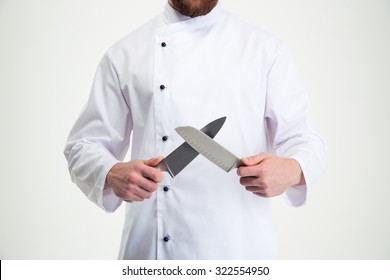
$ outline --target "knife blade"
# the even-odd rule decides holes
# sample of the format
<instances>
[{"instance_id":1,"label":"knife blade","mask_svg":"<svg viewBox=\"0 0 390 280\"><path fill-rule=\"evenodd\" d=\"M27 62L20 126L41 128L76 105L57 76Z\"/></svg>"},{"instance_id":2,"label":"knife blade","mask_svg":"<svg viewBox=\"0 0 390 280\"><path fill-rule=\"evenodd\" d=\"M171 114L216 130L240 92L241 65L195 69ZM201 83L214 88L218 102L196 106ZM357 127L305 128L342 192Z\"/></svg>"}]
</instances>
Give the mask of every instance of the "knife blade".
<instances>
[{"instance_id":1,"label":"knife blade","mask_svg":"<svg viewBox=\"0 0 390 280\"><path fill-rule=\"evenodd\" d=\"M184 127L179 127L175 129L180 136L195 150L225 171L228 172L234 168L237 168L244 165L239 158L225 148L214 140L202 132L190 126Z\"/></svg>"},{"instance_id":2,"label":"knife blade","mask_svg":"<svg viewBox=\"0 0 390 280\"><path fill-rule=\"evenodd\" d=\"M186 142L185 142L177 148L162 160L159 164L155 166L159 170L168 172L169 175L173 178L178 174L195 158L200 154L195 150ZM219 131L223 125L227 117L222 117L211 122L201 129L202 133L205 133L206 137L213 138Z\"/></svg>"}]
</instances>

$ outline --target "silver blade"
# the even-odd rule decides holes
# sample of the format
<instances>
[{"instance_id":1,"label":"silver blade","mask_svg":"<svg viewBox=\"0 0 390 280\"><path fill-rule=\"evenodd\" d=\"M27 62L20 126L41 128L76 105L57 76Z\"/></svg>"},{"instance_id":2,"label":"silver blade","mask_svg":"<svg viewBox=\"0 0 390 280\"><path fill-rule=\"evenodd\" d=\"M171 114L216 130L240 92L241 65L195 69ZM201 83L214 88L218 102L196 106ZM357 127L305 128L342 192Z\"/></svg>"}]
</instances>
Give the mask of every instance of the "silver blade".
<instances>
[{"instance_id":1,"label":"silver blade","mask_svg":"<svg viewBox=\"0 0 390 280\"><path fill-rule=\"evenodd\" d=\"M227 172L234 168L237 168L243 165L239 158L233 154L221 145L212 139L202 132L190 126L180 127L176 128L177 133L194 149L201 154L218 166Z\"/></svg>"},{"instance_id":2,"label":"silver blade","mask_svg":"<svg viewBox=\"0 0 390 280\"><path fill-rule=\"evenodd\" d=\"M159 163L156 167L162 171L168 172L172 178L182 171L193 159L197 157L199 153L195 150L186 142L185 142L172 152ZM201 131L213 139L219 131L223 125L227 117L223 117L209 123L209 124L202 128Z\"/></svg>"}]
</instances>

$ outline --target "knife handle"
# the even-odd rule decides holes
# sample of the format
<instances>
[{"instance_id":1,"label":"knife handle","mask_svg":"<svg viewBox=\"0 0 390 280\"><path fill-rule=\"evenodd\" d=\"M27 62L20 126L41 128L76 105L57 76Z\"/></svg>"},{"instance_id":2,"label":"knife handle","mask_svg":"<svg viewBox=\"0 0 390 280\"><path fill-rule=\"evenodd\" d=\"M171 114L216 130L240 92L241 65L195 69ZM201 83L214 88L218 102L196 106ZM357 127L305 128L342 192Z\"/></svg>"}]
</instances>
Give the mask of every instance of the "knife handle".
<instances>
[{"instance_id":1,"label":"knife handle","mask_svg":"<svg viewBox=\"0 0 390 280\"><path fill-rule=\"evenodd\" d=\"M234 165L226 172L230 172L232 169L242 167L240 166L245 166L245 163L244 165L240 159L238 160L234 163Z\"/></svg>"},{"instance_id":2,"label":"knife handle","mask_svg":"<svg viewBox=\"0 0 390 280\"><path fill-rule=\"evenodd\" d=\"M169 166L166 164L165 159L161 161L154 167L157 169L161 171L162 172L167 172L173 179L174 177L174 176L170 169L169 170Z\"/></svg>"}]
</instances>

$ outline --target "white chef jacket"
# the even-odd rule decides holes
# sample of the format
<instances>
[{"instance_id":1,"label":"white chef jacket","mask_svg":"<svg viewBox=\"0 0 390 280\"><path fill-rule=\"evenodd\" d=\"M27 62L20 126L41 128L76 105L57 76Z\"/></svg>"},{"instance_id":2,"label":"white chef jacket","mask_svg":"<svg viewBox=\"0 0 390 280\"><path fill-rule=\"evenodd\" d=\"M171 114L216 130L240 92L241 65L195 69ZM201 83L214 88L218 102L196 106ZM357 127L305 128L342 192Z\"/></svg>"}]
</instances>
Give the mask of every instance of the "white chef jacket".
<instances>
[{"instance_id":1,"label":"white chef jacket","mask_svg":"<svg viewBox=\"0 0 390 280\"><path fill-rule=\"evenodd\" d=\"M294 158L300 163L307 185L290 187L283 195L291 206L300 206L305 202L307 186L317 179L324 165L324 143L308 123L307 95L286 47L275 37L223 9L219 3L208 15L195 18L189 18L179 14L167 4L163 13L130 34L111 47L100 62L88 102L70 133L65 150L71 177L89 199L108 212L114 211L124 202L114 194L111 188L104 190L106 175L113 165L124 159L132 138L131 159L145 159L167 155L184 142L174 129L179 126L191 126L199 128L220 117L227 116L227 121L214 139L240 157L252 156L261 152L271 152L280 156ZM126 217L119 255L119 259L270 259L275 257L275 234L269 200L254 195L241 186L235 170L227 173L199 155L174 179L164 172L164 180L151 198L142 202L126 203Z\"/></svg>"}]
</instances>

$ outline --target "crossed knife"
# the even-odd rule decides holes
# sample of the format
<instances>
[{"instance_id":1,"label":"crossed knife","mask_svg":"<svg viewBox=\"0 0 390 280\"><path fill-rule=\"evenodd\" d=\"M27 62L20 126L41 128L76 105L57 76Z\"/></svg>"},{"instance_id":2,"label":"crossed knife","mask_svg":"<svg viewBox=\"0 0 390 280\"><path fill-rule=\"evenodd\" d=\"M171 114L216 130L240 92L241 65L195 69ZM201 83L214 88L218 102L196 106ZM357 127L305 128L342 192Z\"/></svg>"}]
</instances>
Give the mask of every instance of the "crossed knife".
<instances>
[{"instance_id":1,"label":"crossed knife","mask_svg":"<svg viewBox=\"0 0 390 280\"><path fill-rule=\"evenodd\" d=\"M161 161L156 167L162 171L167 171L172 178L178 174L199 154L201 154L215 164L227 172L234 168L237 168L243 165L239 158L233 154L214 140L213 139L223 125L227 117L223 117L211 122L200 130L189 126L175 128L176 132L186 141L182 145L177 148Z\"/></svg>"}]
</instances>

